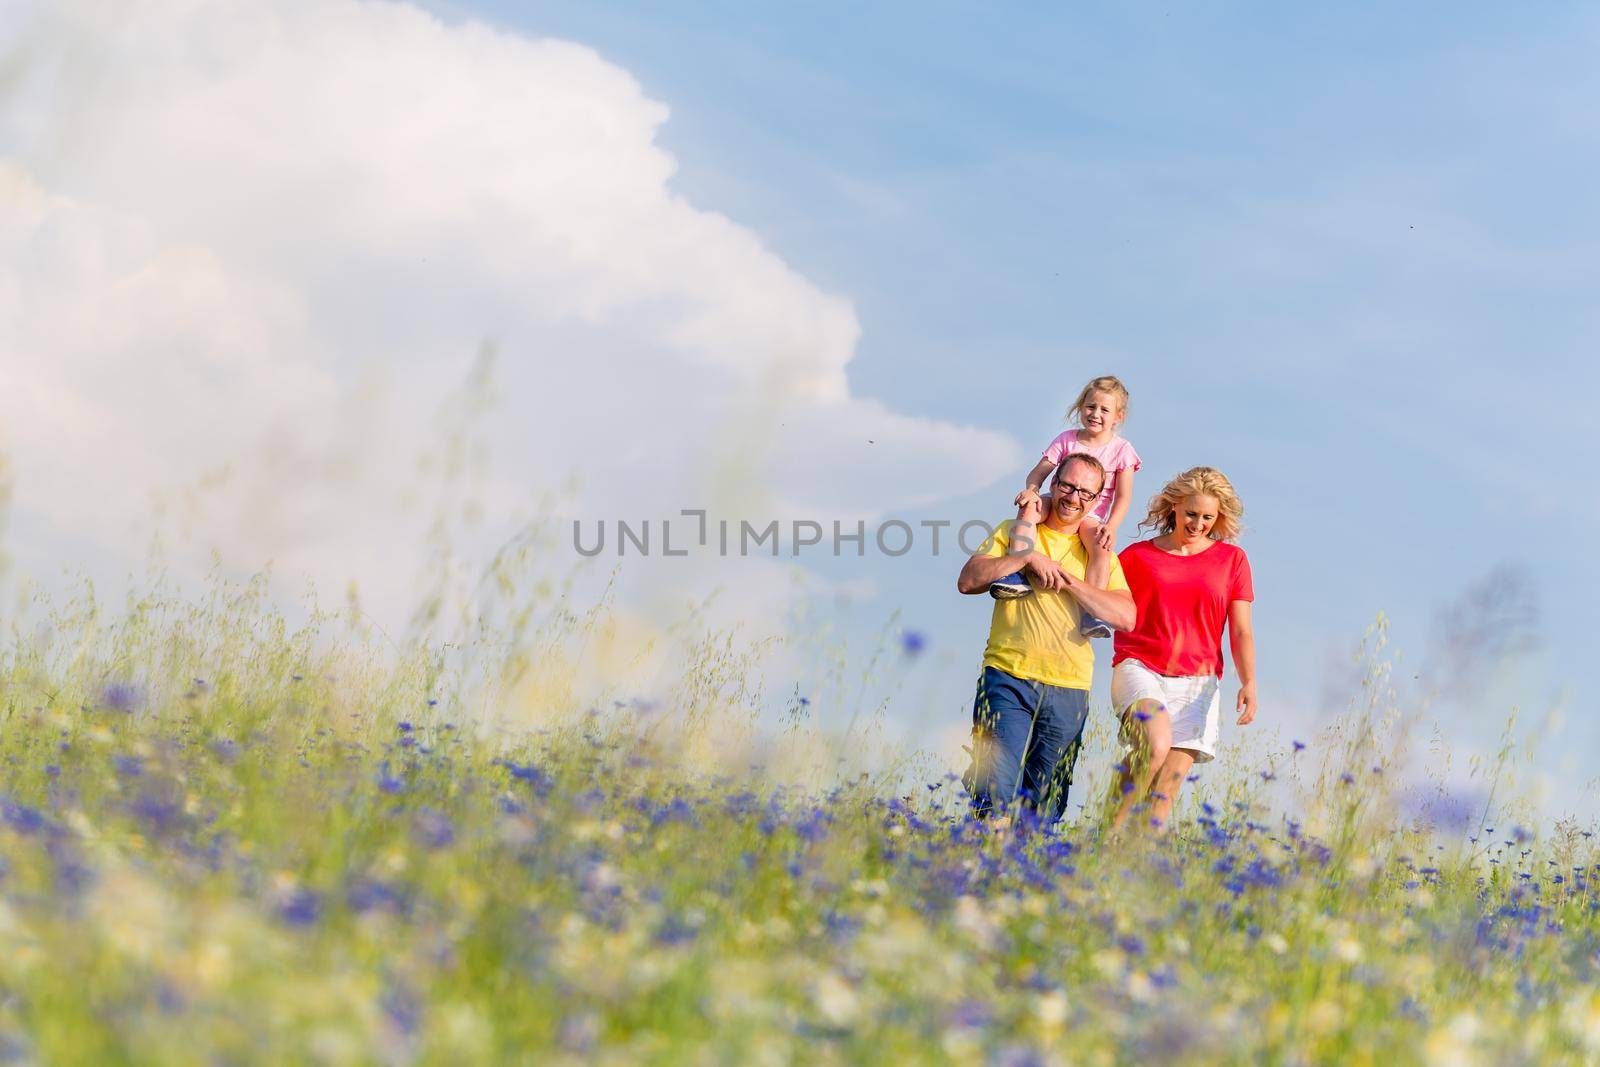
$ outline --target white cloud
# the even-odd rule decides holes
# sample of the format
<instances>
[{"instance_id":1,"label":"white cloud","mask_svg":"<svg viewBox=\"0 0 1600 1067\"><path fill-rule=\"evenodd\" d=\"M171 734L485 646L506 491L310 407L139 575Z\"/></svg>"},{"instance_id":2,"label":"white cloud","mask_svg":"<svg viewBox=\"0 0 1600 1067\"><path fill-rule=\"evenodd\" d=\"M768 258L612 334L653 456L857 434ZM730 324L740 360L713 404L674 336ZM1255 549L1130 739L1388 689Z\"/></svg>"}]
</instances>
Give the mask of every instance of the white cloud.
<instances>
[{"instance_id":1,"label":"white cloud","mask_svg":"<svg viewBox=\"0 0 1600 1067\"><path fill-rule=\"evenodd\" d=\"M350 577L393 612L407 597L426 525L416 460L436 442L431 413L465 375L485 338L495 343L498 406L475 422L488 457L477 479L490 544L577 474L580 488L561 497L570 512L666 514L681 506L833 516L877 512L970 491L1019 466L1011 438L918 418L851 394L846 374L861 327L847 300L814 287L738 223L688 203L670 187L675 162L654 140L668 113L623 70L578 44L521 37L474 23L447 25L409 5L348 0L191 0L164 4L51 3L26 9L0 90L0 353L0 444L12 457L24 527L97 543L116 559L129 556L129 533L157 496L177 503L194 561L214 548L230 566L251 569L269 561L336 594ZM684 566L663 581L693 587L709 575ZM32 557L54 564L48 544L33 544Z\"/></svg>"}]
</instances>

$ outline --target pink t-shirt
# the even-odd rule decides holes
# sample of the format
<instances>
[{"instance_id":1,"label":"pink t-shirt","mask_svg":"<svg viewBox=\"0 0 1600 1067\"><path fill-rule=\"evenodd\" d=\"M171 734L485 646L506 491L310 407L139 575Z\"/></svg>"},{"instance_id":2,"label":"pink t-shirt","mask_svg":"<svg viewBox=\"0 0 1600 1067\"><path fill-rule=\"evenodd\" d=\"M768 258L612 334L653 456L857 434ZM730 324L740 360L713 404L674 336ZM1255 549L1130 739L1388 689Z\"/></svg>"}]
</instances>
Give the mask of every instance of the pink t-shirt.
<instances>
[{"instance_id":1,"label":"pink t-shirt","mask_svg":"<svg viewBox=\"0 0 1600 1067\"><path fill-rule=\"evenodd\" d=\"M1079 445L1078 440L1079 430L1069 429L1052 440L1043 453L1043 458L1057 466L1065 456L1078 452L1087 453L1101 462L1106 472L1105 486L1090 512L1103 524L1109 517L1115 496L1117 474L1123 470L1138 471L1142 466L1140 458L1130 442L1119 436L1114 436L1110 442L1099 446Z\"/></svg>"}]
</instances>

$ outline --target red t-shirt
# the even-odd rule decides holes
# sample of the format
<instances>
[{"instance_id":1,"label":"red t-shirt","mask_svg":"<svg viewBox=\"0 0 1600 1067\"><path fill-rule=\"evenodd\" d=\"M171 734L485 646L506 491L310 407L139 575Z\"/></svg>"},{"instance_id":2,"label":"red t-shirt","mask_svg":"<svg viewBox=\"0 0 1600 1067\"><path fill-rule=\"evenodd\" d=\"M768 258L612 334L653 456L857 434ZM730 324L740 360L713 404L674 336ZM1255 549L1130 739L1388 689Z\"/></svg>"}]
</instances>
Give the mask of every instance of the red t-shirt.
<instances>
[{"instance_id":1,"label":"red t-shirt","mask_svg":"<svg viewBox=\"0 0 1600 1067\"><path fill-rule=\"evenodd\" d=\"M1132 658L1165 676L1194 676L1209 673L1222 675L1221 637L1231 601L1253 601L1251 570L1245 552L1233 544L1219 541L1200 554L1185 556L1164 552L1148 540L1129 545L1119 555L1137 610L1137 626L1130 632L1115 633L1113 664Z\"/></svg>"}]
</instances>

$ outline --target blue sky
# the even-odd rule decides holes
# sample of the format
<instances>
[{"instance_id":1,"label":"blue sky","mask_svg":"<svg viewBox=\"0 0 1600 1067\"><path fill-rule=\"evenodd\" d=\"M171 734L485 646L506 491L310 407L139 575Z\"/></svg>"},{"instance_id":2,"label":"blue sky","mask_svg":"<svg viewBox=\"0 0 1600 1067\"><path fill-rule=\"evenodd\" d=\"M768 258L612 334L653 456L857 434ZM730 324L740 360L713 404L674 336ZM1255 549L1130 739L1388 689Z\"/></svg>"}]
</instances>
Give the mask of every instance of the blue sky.
<instances>
[{"instance_id":1,"label":"blue sky","mask_svg":"<svg viewBox=\"0 0 1600 1067\"><path fill-rule=\"evenodd\" d=\"M1594 112L1600 20L1583 6L1468 6L1036 5L1003 13L979 5L845 6L436 4L436 10L583 42L625 68L672 111L660 137L679 162L676 190L749 226L809 279L855 303L864 332L849 373L853 389L915 412L1007 431L1035 450L1059 430L1062 407L1086 377L1112 371L1130 382L1135 402L1126 433L1147 458L1140 493L1190 463L1212 462L1235 477L1249 509L1265 685L1270 694L1316 703L1329 670L1381 610L1407 663L1461 663L1429 652L1451 603L1502 563L1531 588L1495 592L1514 637L1531 594L1538 646L1459 709L1475 742L1496 734L1513 699L1535 718L1576 682L1598 624L1596 561L1580 547L1600 516L1589 493L1593 432L1600 222L1592 180L1600 155ZM836 568L871 567L885 597L956 656L979 646L987 612L952 595L953 561L875 561ZM1022 470L997 486L938 505L941 513L1001 515ZM1586 710L1573 707L1554 752L1600 741Z\"/></svg>"},{"instance_id":2,"label":"blue sky","mask_svg":"<svg viewBox=\"0 0 1600 1067\"><path fill-rule=\"evenodd\" d=\"M471 570L534 516L611 516L619 498L639 519L712 503L728 514L998 519L1085 379L1114 372L1133 389L1127 435L1145 457L1137 497L1194 463L1222 467L1242 491L1255 570L1264 724L1309 737L1358 690L1349 660L1365 629L1384 612L1421 764L1490 750L1514 704L1528 724L1559 708L1536 755L1552 809L1597 807L1586 764L1600 729L1574 698L1599 620L1592 463L1600 266L1598 14L1583 7L1130 6L768 5L203 0L139 22L90 0L30 1L7 10L0 102L0 195L18 207L0 233L1 309L0 445L16 477L6 549L33 575L136 573L155 525L174 573L248 575L271 562L286 600L313 584L328 602L354 582L374 616L404 620L432 560L430 505L454 515ZM658 559L620 570L618 609L644 645L698 593L721 589L710 616L753 635L832 633L865 656L891 615L926 637L927 651L890 672L895 725L950 748L966 715L989 603L953 592L959 555L809 557L791 567ZM499 406L477 419L472 485L437 487L439 412L485 345L496 350ZM770 692L812 685L799 658L775 663Z\"/></svg>"}]
</instances>

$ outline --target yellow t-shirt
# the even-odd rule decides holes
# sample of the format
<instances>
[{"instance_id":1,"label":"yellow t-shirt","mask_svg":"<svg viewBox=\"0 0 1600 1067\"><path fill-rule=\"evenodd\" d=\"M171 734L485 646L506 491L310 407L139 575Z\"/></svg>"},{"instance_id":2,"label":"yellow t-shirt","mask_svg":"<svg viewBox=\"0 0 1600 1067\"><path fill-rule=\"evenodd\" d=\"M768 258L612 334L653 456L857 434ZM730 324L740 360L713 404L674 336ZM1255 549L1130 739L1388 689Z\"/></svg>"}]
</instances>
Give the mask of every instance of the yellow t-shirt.
<instances>
[{"instance_id":1,"label":"yellow t-shirt","mask_svg":"<svg viewBox=\"0 0 1600 1067\"><path fill-rule=\"evenodd\" d=\"M990 634L983 662L1014 676L1062 688L1089 689L1092 682L1094 655L1090 640L1077 632L1082 612L1076 599L1066 592L1036 590L1028 597L994 602ZM1077 534L1061 534L1040 523L1036 532L1036 548L1076 577L1083 578L1087 562L1086 552ZM1007 554L1014 520L1007 520L984 545L984 554L996 558ZM1129 589L1119 560L1112 554L1108 590Z\"/></svg>"}]
</instances>

